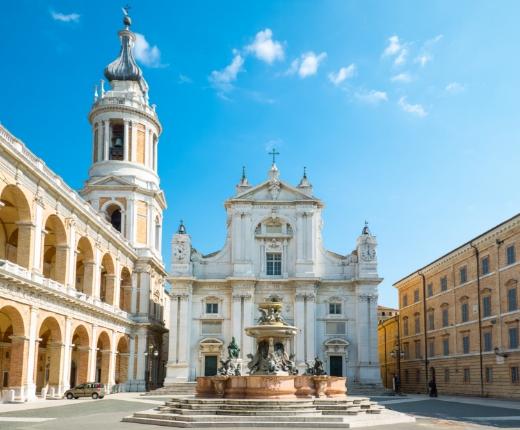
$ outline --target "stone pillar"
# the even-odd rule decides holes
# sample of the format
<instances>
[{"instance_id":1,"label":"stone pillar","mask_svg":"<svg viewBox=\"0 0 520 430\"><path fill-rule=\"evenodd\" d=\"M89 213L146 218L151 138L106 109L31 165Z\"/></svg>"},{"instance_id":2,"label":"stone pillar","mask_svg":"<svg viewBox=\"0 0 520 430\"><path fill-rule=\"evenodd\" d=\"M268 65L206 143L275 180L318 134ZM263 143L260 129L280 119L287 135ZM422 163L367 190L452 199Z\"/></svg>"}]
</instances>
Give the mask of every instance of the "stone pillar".
<instances>
[{"instance_id":1,"label":"stone pillar","mask_svg":"<svg viewBox=\"0 0 520 430\"><path fill-rule=\"evenodd\" d=\"M139 391L145 390L146 386L146 369L147 359L146 361L147 353L147 333L145 328L138 330L137 355L137 368L135 380L137 389Z\"/></svg>"},{"instance_id":2,"label":"stone pillar","mask_svg":"<svg viewBox=\"0 0 520 430\"><path fill-rule=\"evenodd\" d=\"M192 287L190 283L173 287L175 292L171 294L170 315L169 352L169 360L167 366L167 372L165 384L170 384L178 382L187 382L190 378L190 364L193 358L190 356L191 336L191 325Z\"/></svg>"},{"instance_id":3,"label":"stone pillar","mask_svg":"<svg viewBox=\"0 0 520 430\"><path fill-rule=\"evenodd\" d=\"M36 358L36 347L39 340L37 337L38 309L37 307L31 306L30 311L29 336L27 366L27 372L25 388L26 398L28 402L36 399L36 386L34 378L34 373Z\"/></svg>"},{"instance_id":4,"label":"stone pillar","mask_svg":"<svg viewBox=\"0 0 520 430\"><path fill-rule=\"evenodd\" d=\"M126 236L129 241L133 244L135 241L135 227L136 223L135 214L135 200L133 196L129 196L127 199L127 207L125 220L126 224Z\"/></svg>"},{"instance_id":5,"label":"stone pillar","mask_svg":"<svg viewBox=\"0 0 520 430\"><path fill-rule=\"evenodd\" d=\"M116 292L116 281L117 277L115 274L105 275L106 289L106 295L105 299L106 303L116 306L115 298Z\"/></svg>"},{"instance_id":6,"label":"stone pillar","mask_svg":"<svg viewBox=\"0 0 520 430\"><path fill-rule=\"evenodd\" d=\"M139 273L134 272L131 276L131 283L132 287L131 292L131 306L130 310L132 314L138 313L137 312L137 284Z\"/></svg>"},{"instance_id":7,"label":"stone pillar","mask_svg":"<svg viewBox=\"0 0 520 430\"><path fill-rule=\"evenodd\" d=\"M129 159L129 121L125 119L124 124L124 161L128 161Z\"/></svg>"},{"instance_id":8,"label":"stone pillar","mask_svg":"<svg viewBox=\"0 0 520 430\"><path fill-rule=\"evenodd\" d=\"M359 383L364 384L381 384L381 376L379 367L377 351L378 347L377 332L377 295L369 293L358 294L357 307L357 321L356 319L358 352Z\"/></svg>"},{"instance_id":9,"label":"stone pillar","mask_svg":"<svg viewBox=\"0 0 520 430\"><path fill-rule=\"evenodd\" d=\"M243 327L249 327L255 325L254 316L255 311L254 298L254 286L250 294L243 294L243 301L244 311L243 309L244 320ZM247 354L250 353L254 354L253 338L249 336L245 335L244 330L242 333L243 338L242 340L241 355L245 361L246 360Z\"/></svg>"},{"instance_id":10,"label":"stone pillar","mask_svg":"<svg viewBox=\"0 0 520 430\"><path fill-rule=\"evenodd\" d=\"M135 338L131 335L129 342L129 349L128 368L127 381L133 381L135 376L134 370L135 366Z\"/></svg>"},{"instance_id":11,"label":"stone pillar","mask_svg":"<svg viewBox=\"0 0 520 430\"><path fill-rule=\"evenodd\" d=\"M97 346L98 326L93 324L92 331L92 336L90 348L89 358L89 362L88 381L94 381L96 376L96 370L97 350Z\"/></svg>"},{"instance_id":12,"label":"stone pillar","mask_svg":"<svg viewBox=\"0 0 520 430\"><path fill-rule=\"evenodd\" d=\"M70 379L71 361L72 347L73 349L72 340L72 316L66 316L65 327L64 343L63 364L62 375L60 385L60 394L61 394L70 388Z\"/></svg>"},{"instance_id":13,"label":"stone pillar","mask_svg":"<svg viewBox=\"0 0 520 430\"><path fill-rule=\"evenodd\" d=\"M35 225L30 222L17 222L18 230L18 239L17 260L17 264L25 268L30 269L32 261L33 255L33 237ZM40 263L39 268L43 267ZM43 251L41 254L43 255Z\"/></svg>"},{"instance_id":14,"label":"stone pillar","mask_svg":"<svg viewBox=\"0 0 520 430\"><path fill-rule=\"evenodd\" d=\"M148 314L149 310L150 288L150 273L144 270L138 273L140 280L139 284L140 286L139 309L139 314Z\"/></svg>"},{"instance_id":15,"label":"stone pillar","mask_svg":"<svg viewBox=\"0 0 520 430\"><path fill-rule=\"evenodd\" d=\"M104 129L104 134L103 132L104 138L104 143L103 147L104 151L104 158L103 156L104 161L110 160L109 159L109 122L110 121L107 120L103 121Z\"/></svg>"},{"instance_id":16,"label":"stone pillar","mask_svg":"<svg viewBox=\"0 0 520 430\"><path fill-rule=\"evenodd\" d=\"M314 293L306 294L305 301L305 325L306 357L307 361L313 360L316 356L318 351L316 350L315 339L316 311L315 313L316 303L316 296ZM376 349L377 351L377 344Z\"/></svg>"},{"instance_id":17,"label":"stone pillar","mask_svg":"<svg viewBox=\"0 0 520 430\"><path fill-rule=\"evenodd\" d=\"M101 278L100 270L102 258L102 253L99 247L96 245L94 254L95 262L94 270L92 274L93 281L92 282L92 294L91 294L94 298L98 299L100 298ZM87 268L85 264L85 272Z\"/></svg>"},{"instance_id":18,"label":"stone pillar","mask_svg":"<svg viewBox=\"0 0 520 430\"><path fill-rule=\"evenodd\" d=\"M62 371L63 367L64 345L62 342L48 342L46 347L47 355L50 359L49 366L49 375L47 383L48 383L49 387L54 389L54 395L58 397L61 393L60 387L61 385Z\"/></svg>"},{"instance_id":19,"label":"stone pillar","mask_svg":"<svg viewBox=\"0 0 520 430\"><path fill-rule=\"evenodd\" d=\"M95 287L96 279L97 267L95 262L84 262L84 274L83 283L84 293L90 296L94 296Z\"/></svg>"},{"instance_id":20,"label":"stone pillar","mask_svg":"<svg viewBox=\"0 0 520 430\"><path fill-rule=\"evenodd\" d=\"M76 281L75 283L76 269L76 258L77 254L76 245L76 219L72 217L67 219L67 224L69 229L68 244L69 252L68 257L67 268L68 266L66 284L67 288L71 290L75 289Z\"/></svg>"},{"instance_id":21,"label":"stone pillar","mask_svg":"<svg viewBox=\"0 0 520 430\"><path fill-rule=\"evenodd\" d=\"M91 381L94 379L90 377L89 359L96 351L88 346L77 346L77 357L78 355L76 370L77 368L77 374L76 383L79 384ZM95 364L94 366L94 376L95 374ZM95 363L95 357L94 360Z\"/></svg>"},{"instance_id":22,"label":"stone pillar","mask_svg":"<svg viewBox=\"0 0 520 430\"><path fill-rule=\"evenodd\" d=\"M115 371L116 359L117 349L116 338L116 334L117 333L113 332L111 338L111 349L109 354L108 377L108 385L107 389L111 390L111 388L115 383Z\"/></svg>"},{"instance_id":23,"label":"stone pillar","mask_svg":"<svg viewBox=\"0 0 520 430\"><path fill-rule=\"evenodd\" d=\"M68 245L57 245L56 248L55 273L55 280L60 283L66 286L67 278L67 264L69 252L69 248Z\"/></svg>"},{"instance_id":24,"label":"stone pillar","mask_svg":"<svg viewBox=\"0 0 520 430\"><path fill-rule=\"evenodd\" d=\"M40 197L35 197L35 201L34 210L35 214L34 243L34 249L32 265L33 270L40 274L42 273L42 268L41 264L43 251L42 232L43 226L43 199Z\"/></svg>"},{"instance_id":25,"label":"stone pillar","mask_svg":"<svg viewBox=\"0 0 520 430\"><path fill-rule=\"evenodd\" d=\"M131 138L131 150L130 154L131 158L130 161L134 162L136 160L136 156L137 136L137 123L133 120L131 125L132 129Z\"/></svg>"},{"instance_id":26,"label":"stone pillar","mask_svg":"<svg viewBox=\"0 0 520 430\"><path fill-rule=\"evenodd\" d=\"M306 337L305 329L304 298L304 294L298 293L295 295L294 316L294 324L298 330L295 341L295 362L300 374L302 374L305 370L305 361L306 357L305 350L305 335Z\"/></svg>"},{"instance_id":27,"label":"stone pillar","mask_svg":"<svg viewBox=\"0 0 520 430\"><path fill-rule=\"evenodd\" d=\"M242 351L243 343L242 339L243 335L243 299L239 292L237 294L234 290L232 295L231 312L231 317L232 335L235 339L241 350L240 357L242 357Z\"/></svg>"},{"instance_id":28,"label":"stone pillar","mask_svg":"<svg viewBox=\"0 0 520 430\"><path fill-rule=\"evenodd\" d=\"M26 400L25 392L26 374L28 373L27 364L27 354L29 339L23 336L10 336L11 346L9 376L9 389L15 391L15 399L22 401L22 402Z\"/></svg>"}]
</instances>

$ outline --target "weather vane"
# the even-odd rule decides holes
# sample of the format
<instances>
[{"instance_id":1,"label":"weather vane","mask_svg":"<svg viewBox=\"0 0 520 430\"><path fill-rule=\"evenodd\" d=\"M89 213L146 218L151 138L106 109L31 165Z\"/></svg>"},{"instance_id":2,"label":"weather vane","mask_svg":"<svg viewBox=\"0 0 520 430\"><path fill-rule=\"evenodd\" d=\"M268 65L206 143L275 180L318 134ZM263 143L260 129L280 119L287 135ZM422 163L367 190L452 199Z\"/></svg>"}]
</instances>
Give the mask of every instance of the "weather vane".
<instances>
[{"instance_id":1,"label":"weather vane","mask_svg":"<svg viewBox=\"0 0 520 430\"><path fill-rule=\"evenodd\" d=\"M275 150L277 149L273 148L271 152L267 153L270 155L272 155L273 160L272 162L274 166L275 163L275 159L277 155L280 155L280 153Z\"/></svg>"},{"instance_id":2,"label":"weather vane","mask_svg":"<svg viewBox=\"0 0 520 430\"><path fill-rule=\"evenodd\" d=\"M131 19L129 15L129 11L131 7L128 4L122 8L123 13L124 15L123 22L126 27L129 27L131 24Z\"/></svg>"}]
</instances>

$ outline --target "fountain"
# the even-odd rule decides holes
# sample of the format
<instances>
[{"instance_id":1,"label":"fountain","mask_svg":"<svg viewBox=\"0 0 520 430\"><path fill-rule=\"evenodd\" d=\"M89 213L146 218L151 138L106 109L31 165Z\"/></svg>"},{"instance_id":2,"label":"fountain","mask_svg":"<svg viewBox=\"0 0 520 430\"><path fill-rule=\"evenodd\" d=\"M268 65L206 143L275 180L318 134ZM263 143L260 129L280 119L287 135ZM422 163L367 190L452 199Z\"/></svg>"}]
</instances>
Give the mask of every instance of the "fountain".
<instances>
[{"instance_id":1,"label":"fountain","mask_svg":"<svg viewBox=\"0 0 520 430\"><path fill-rule=\"evenodd\" d=\"M257 347L255 354L248 354L248 375L241 375L240 350L234 337L228 347L228 359L222 360L216 376L197 377L196 396L179 396L152 410L136 412L131 416L122 419L126 422L176 427L212 428L217 427L277 427L340 428L415 422L414 418L401 413L388 410L367 398L346 395L346 378L327 376L323 368L323 363L316 357L312 365L306 363L306 373L299 376L292 356L287 353L290 340L296 335L298 329L284 322L281 311L282 303L276 300L259 304L261 315L256 325L245 329L247 335L255 338Z\"/></svg>"},{"instance_id":2,"label":"fountain","mask_svg":"<svg viewBox=\"0 0 520 430\"><path fill-rule=\"evenodd\" d=\"M218 369L218 376L201 377L197 378L196 396L200 398L234 398L257 399L273 399L327 397L346 397L346 378L327 376L323 369L323 365L317 356L312 366L307 363L307 369L304 375L299 375L294 362L294 356L287 353L290 340L297 334L297 328L288 324L282 316L282 303L275 298L258 305L261 315L255 326L245 328L245 333L256 340L257 349L254 354L246 354L250 361L247 365L249 375L241 375L240 368L238 361L239 350L234 338L228 348L228 360L221 360L222 367Z\"/></svg>"}]
</instances>

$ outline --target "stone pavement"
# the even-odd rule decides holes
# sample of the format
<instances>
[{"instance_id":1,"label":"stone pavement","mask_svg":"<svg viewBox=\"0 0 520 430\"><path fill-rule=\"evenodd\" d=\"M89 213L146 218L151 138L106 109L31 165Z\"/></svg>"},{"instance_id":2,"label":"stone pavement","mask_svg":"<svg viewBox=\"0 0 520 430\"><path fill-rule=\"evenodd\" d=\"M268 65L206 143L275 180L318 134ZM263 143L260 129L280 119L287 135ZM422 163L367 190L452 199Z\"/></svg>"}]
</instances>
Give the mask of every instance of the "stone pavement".
<instances>
[{"instance_id":1,"label":"stone pavement","mask_svg":"<svg viewBox=\"0 0 520 430\"><path fill-rule=\"evenodd\" d=\"M138 393L121 393L108 396L101 400L84 399L80 400L51 400L22 404L0 404L0 430L105 430L157 430L165 428L120 422L122 418L134 412L149 409L155 405L161 405L172 396L142 396ZM373 398L390 409L415 415L417 419L417 423L370 427L374 430L454 430L511 429L520 429L520 402L491 399L460 397L441 397L435 400L418 394L400 397L379 397Z\"/></svg>"}]
</instances>

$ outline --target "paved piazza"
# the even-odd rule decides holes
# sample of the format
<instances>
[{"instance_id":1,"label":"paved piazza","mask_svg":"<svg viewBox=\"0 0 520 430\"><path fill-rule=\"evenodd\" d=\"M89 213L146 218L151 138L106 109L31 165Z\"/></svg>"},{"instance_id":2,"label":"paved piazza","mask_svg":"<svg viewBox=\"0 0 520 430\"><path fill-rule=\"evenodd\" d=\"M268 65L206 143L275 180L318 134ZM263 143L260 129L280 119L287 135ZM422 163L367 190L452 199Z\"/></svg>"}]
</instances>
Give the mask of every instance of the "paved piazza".
<instances>
[{"instance_id":1,"label":"paved piazza","mask_svg":"<svg viewBox=\"0 0 520 430\"><path fill-rule=\"evenodd\" d=\"M143 396L137 393L121 393L108 396L101 400L60 400L35 402L28 404L0 404L0 430L27 429L109 429L113 430L124 429L134 429L149 430L162 427L120 422L122 418L134 412L145 410L163 403L171 396ZM369 427L375 430L384 429L388 430L437 429L484 429L499 428L520 429L520 402L461 397L450 397L435 399L417 395L410 395L401 397L378 397L372 398L390 409L415 415L417 419L417 423L386 426Z\"/></svg>"}]
</instances>

